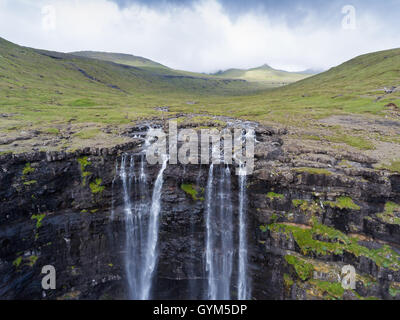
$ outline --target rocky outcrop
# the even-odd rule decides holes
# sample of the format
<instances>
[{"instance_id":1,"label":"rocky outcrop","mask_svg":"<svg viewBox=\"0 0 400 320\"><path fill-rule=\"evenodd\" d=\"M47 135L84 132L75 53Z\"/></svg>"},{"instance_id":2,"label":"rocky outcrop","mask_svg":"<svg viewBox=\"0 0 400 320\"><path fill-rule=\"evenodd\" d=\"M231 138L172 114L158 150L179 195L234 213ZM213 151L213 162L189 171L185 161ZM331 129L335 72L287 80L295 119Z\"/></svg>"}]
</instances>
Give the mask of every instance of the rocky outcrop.
<instances>
[{"instance_id":1,"label":"rocky outcrop","mask_svg":"<svg viewBox=\"0 0 400 320\"><path fill-rule=\"evenodd\" d=\"M396 203L400 197L400 175L372 169L373 159L354 154L337 154L324 150L294 147L285 144L285 130L261 127L256 130L257 136L255 173L248 179L248 214L249 270L252 280L252 298L257 299L355 299L371 298L390 299L400 298L400 235L400 217ZM132 143L108 149L87 149L69 153L38 153L0 156L0 299L126 299L126 277L122 261L125 237L123 202L120 183L115 180L115 169L123 152L135 153L141 149L141 139L133 139ZM182 184L193 184L200 190L206 186L208 166L170 165L165 172L164 179L159 246L159 260L153 287L153 297L159 299L197 299L205 297L206 283L204 261L205 228L204 205L201 195L196 199L182 188ZM52 264L57 270L57 289L44 291L41 287L41 267ZM353 265L357 273L356 290L344 290L339 282L343 265ZM147 167L151 181L155 180L159 166ZM232 190L238 190L238 178L232 175ZM234 212L237 212L237 192L233 192Z\"/></svg>"}]
</instances>

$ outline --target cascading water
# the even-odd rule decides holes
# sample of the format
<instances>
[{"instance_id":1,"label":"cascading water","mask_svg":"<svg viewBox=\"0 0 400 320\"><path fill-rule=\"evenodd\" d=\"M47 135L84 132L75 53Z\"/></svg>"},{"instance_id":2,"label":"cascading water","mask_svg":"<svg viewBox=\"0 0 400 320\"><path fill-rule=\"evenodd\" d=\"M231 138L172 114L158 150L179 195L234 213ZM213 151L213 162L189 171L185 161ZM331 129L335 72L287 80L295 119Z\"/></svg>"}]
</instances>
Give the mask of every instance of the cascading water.
<instances>
[{"instance_id":1,"label":"cascading water","mask_svg":"<svg viewBox=\"0 0 400 320\"><path fill-rule=\"evenodd\" d=\"M210 300L228 300L232 299L231 293L233 284L232 277L233 269L235 264L234 259L235 246L234 239L234 229L231 182L231 171L229 166L221 166L218 175L213 171L217 171L212 163L209 169L206 198L206 268L208 287L206 298ZM239 234L237 255L238 259L237 268L237 299L242 300L246 300L249 296L249 292L247 276L247 253L246 214L246 176L239 176L239 210L238 214Z\"/></svg>"},{"instance_id":2,"label":"cascading water","mask_svg":"<svg viewBox=\"0 0 400 320\"><path fill-rule=\"evenodd\" d=\"M119 174L119 176L122 182L123 190L126 236L126 246L125 267L127 276L130 298L135 299L139 297L140 291L140 280L139 276L140 270L135 262L139 259L141 254L140 250L140 246L138 246L138 233L140 233L143 227L138 221L138 215L132 206L131 199L131 181L133 177L136 180L133 169L133 165L130 165L131 168L128 175L126 168L126 161L129 156L124 154L121 159L121 164ZM134 164L134 160L133 156L130 156L130 162Z\"/></svg>"},{"instance_id":3,"label":"cascading water","mask_svg":"<svg viewBox=\"0 0 400 320\"><path fill-rule=\"evenodd\" d=\"M148 232L147 237L145 261L143 268L143 282L141 299L146 300L150 298L150 292L154 270L156 265L157 257L157 247L159 228L159 217L161 209L161 194L163 183L163 174L167 166L168 158L166 155L164 158L161 170L160 170L155 183L152 198L152 202L150 210L150 218Z\"/></svg>"},{"instance_id":4,"label":"cascading water","mask_svg":"<svg viewBox=\"0 0 400 320\"><path fill-rule=\"evenodd\" d=\"M238 280L237 284L238 292L238 300L248 300L251 296L248 274L247 270L248 262L247 228L247 221L246 217L247 213L247 173L245 163L240 161L239 164L239 222L239 233L238 274ZM255 141L254 131L248 129L247 132L241 140L249 138Z\"/></svg>"},{"instance_id":5,"label":"cascading water","mask_svg":"<svg viewBox=\"0 0 400 320\"><path fill-rule=\"evenodd\" d=\"M205 216L206 224L206 270L208 287L206 298L212 300L227 300L232 299L231 293L233 285L232 280L233 271L235 266L237 271L237 294L236 298L239 300L246 300L250 298L250 289L247 268L248 261L247 240L247 223L246 218L247 208L246 203L247 199L246 188L247 179L245 165L239 161L239 172L238 215L237 219L238 223L238 243L235 247L234 228L234 217L232 205L231 174L230 166L220 165L220 173L218 177L215 173L214 163L210 165L207 184ZM234 262L235 248L237 248L237 263Z\"/></svg>"},{"instance_id":6,"label":"cascading water","mask_svg":"<svg viewBox=\"0 0 400 320\"><path fill-rule=\"evenodd\" d=\"M148 176L146 170L147 167L145 153L137 155L122 154L121 163L117 175L122 183L125 222L126 240L125 269L127 277L129 298L135 300L149 300L150 296L154 272L157 260L157 248L159 228L159 218L161 210L161 194L163 183L163 175L166 168L168 159L166 155L163 158L163 163L155 181L151 199L148 190ZM135 159L141 162L136 170ZM146 139L145 148L149 146L150 142Z\"/></svg>"},{"instance_id":7,"label":"cascading water","mask_svg":"<svg viewBox=\"0 0 400 320\"><path fill-rule=\"evenodd\" d=\"M238 285L237 283L238 291L238 300L247 300L249 297L249 292L247 274L247 249L246 218L246 203L247 199L246 190L246 183L247 179L245 174L239 176L239 252L238 257L239 255ZM243 170L243 167L240 169Z\"/></svg>"},{"instance_id":8,"label":"cascading water","mask_svg":"<svg viewBox=\"0 0 400 320\"><path fill-rule=\"evenodd\" d=\"M219 288L220 295L222 300L229 300L231 297L231 292L230 288L233 265L233 256L234 252L233 241L233 230L231 192L231 172L228 166L225 169L224 166L221 167L220 192L219 196L220 200L220 208L219 212L221 252L219 264L221 272L221 276Z\"/></svg>"},{"instance_id":9,"label":"cascading water","mask_svg":"<svg viewBox=\"0 0 400 320\"><path fill-rule=\"evenodd\" d=\"M208 287L207 298L211 300L217 300L217 290L215 269L214 260L214 239L212 227L213 211L213 190L214 168L214 164L211 164L209 170L207 186L206 205L206 268L208 283Z\"/></svg>"},{"instance_id":10,"label":"cascading water","mask_svg":"<svg viewBox=\"0 0 400 320\"><path fill-rule=\"evenodd\" d=\"M247 211L246 175L242 175L245 165L238 161L239 168L238 184L239 188L237 196L232 192L232 171L234 167L225 164L209 166L205 204L205 269L207 280L207 287L203 298L213 300L228 300L232 299L245 300L251 298L248 272L247 229L246 215ZM156 178L152 192L148 189L150 185L147 170L145 152L138 154L130 155L126 154L122 155L120 166L117 170L116 180L120 179L122 187L123 205L125 219L126 237L125 271L126 271L130 299L139 300L147 300L151 298L151 290L158 257L157 247L158 243L161 206L161 194L164 181L163 176L167 166L168 156L164 156L162 165ZM195 282L189 279L189 298L195 298L199 288L194 288ZM194 255L195 244L193 239L190 245L190 253ZM194 237L195 227L191 224L190 229ZM150 141L146 140L144 150L150 145ZM195 274L194 269L189 271L191 278ZM237 198L238 210L233 210ZM112 217L115 211L113 199L112 210ZM200 171L197 180L199 185L200 177ZM115 181L113 181L113 193Z\"/></svg>"},{"instance_id":11,"label":"cascading water","mask_svg":"<svg viewBox=\"0 0 400 320\"><path fill-rule=\"evenodd\" d=\"M232 198L231 183L231 171L229 166L220 166L218 181L214 187L214 165L211 163L209 173L207 187L206 212L206 266L208 286L207 298L211 300L231 300L232 275L234 264L234 231Z\"/></svg>"}]
</instances>

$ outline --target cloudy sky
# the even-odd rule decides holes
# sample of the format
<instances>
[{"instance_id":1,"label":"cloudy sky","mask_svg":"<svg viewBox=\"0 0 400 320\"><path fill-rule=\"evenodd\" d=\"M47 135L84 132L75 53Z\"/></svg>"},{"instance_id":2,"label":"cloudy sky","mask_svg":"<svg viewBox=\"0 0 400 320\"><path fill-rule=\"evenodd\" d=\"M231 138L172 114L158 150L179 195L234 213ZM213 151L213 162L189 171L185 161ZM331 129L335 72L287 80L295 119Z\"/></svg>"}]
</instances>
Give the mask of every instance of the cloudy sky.
<instances>
[{"instance_id":1,"label":"cloudy sky","mask_svg":"<svg viewBox=\"0 0 400 320\"><path fill-rule=\"evenodd\" d=\"M400 0L330 0L245 0L58 0L0 0L0 37L25 46L66 52L88 50L128 53L146 57L174 68L200 72L213 72L229 68L244 68L255 67L266 63L276 68L294 71L309 69L327 69L360 54L391 48L400 47Z\"/></svg>"}]
</instances>

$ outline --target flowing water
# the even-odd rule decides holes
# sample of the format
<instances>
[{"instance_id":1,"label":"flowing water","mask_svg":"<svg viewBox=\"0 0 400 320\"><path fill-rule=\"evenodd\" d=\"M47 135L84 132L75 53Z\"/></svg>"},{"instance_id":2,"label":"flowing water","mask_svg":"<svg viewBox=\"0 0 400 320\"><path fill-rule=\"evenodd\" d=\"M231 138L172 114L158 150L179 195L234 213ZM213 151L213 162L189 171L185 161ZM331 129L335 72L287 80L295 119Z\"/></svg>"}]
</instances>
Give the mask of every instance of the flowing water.
<instances>
[{"instance_id":1,"label":"flowing water","mask_svg":"<svg viewBox=\"0 0 400 320\"><path fill-rule=\"evenodd\" d=\"M247 273L247 237L246 230L247 226L246 219L246 207L247 202L246 185L247 178L246 175L239 175L239 248L238 261L239 259L238 282L237 286L238 288L238 300L246 300L250 298L249 293Z\"/></svg>"},{"instance_id":2,"label":"flowing water","mask_svg":"<svg viewBox=\"0 0 400 320\"><path fill-rule=\"evenodd\" d=\"M130 155L124 154L121 158L121 162L117 177L121 178L122 185L125 220L126 241L125 268L128 283L129 293L129 298L136 300L146 300L150 299L153 276L157 260L157 247L159 228L159 220L161 209L161 192L163 184L163 175L167 165L167 158L165 158L154 185L151 198L149 197L148 188L148 176L146 170L146 159L144 154L138 155ZM135 160L139 160L139 165L137 170Z\"/></svg>"},{"instance_id":3,"label":"flowing water","mask_svg":"<svg viewBox=\"0 0 400 320\"><path fill-rule=\"evenodd\" d=\"M246 208L246 176L239 176L238 212L236 216L233 207L233 196L231 178L231 171L229 166L222 166L216 169L212 163L209 169L206 198L206 210L205 214L206 226L206 271L208 287L205 298L211 300L228 300L232 299L247 300L249 295L247 268L247 259ZM235 284L232 275L235 267L237 270L237 295L232 296L233 289ZM238 239L235 240L234 230L235 220L238 225ZM237 260L234 259L236 251Z\"/></svg>"},{"instance_id":4,"label":"flowing water","mask_svg":"<svg viewBox=\"0 0 400 320\"><path fill-rule=\"evenodd\" d=\"M143 268L143 283L141 297L142 300L146 300L150 298L150 292L154 270L156 265L157 257L157 247L159 228L159 219L161 208L161 194L163 183L163 174L167 166L168 158L166 155L163 162L162 167L159 172L154 186L151 205L150 212L150 219L148 228L147 239L145 250L146 250L145 261Z\"/></svg>"},{"instance_id":5,"label":"flowing water","mask_svg":"<svg viewBox=\"0 0 400 320\"><path fill-rule=\"evenodd\" d=\"M238 175L238 191L234 194L232 180L234 167L227 165L217 165L211 164L208 169L204 212L205 232L205 273L207 283L204 298L211 300L228 300L232 299L245 300L251 298L248 271L247 228L247 200L246 187L247 179L245 175ZM159 170L152 190L149 190L150 183L145 153L132 155L124 154L121 158L120 166L117 170L116 180L120 179L122 187L123 205L125 220L126 241L125 268L130 299L139 300L150 300L154 273L157 266L158 251L157 253L160 219L162 190L164 181L163 177L168 161L167 155L164 157L162 165ZM199 288L192 288L196 283L189 279L189 298L195 298ZM194 225L190 225L193 238L190 251L192 255L198 255L194 250ZM112 210L113 218L115 209L113 199ZM189 276L196 274L192 269ZM150 144L146 141L145 148ZM113 180L113 195L115 182ZM197 180L200 181L200 172Z\"/></svg>"}]
</instances>

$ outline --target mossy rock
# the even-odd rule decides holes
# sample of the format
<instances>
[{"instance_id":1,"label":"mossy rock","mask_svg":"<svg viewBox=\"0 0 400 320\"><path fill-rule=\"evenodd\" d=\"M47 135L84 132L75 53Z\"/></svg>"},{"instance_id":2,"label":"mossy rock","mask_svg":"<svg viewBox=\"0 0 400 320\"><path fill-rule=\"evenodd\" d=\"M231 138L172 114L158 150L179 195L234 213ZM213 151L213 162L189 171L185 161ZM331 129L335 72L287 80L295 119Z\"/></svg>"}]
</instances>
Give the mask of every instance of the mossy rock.
<instances>
[{"instance_id":1,"label":"mossy rock","mask_svg":"<svg viewBox=\"0 0 400 320\"><path fill-rule=\"evenodd\" d=\"M325 169L315 168L295 168L294 170L299 173L307 173L313 175L320 175L331 176L332 174L333 173Z\"/></svg>"},{"instance_id":2,"label":"mossy rock","mask_svg":"<svg viewBox=\"0 0 400 320\"><path fill-rule=\"evenodd\" d=\"M33 215L31 216L31 220L36 220L36 228L39 229L42 225L42 221L46 216L46 214L39 214L37 215Z\"/></svg>"},{"instance_id":3,"label":"mossy rock","mask_svg":"<svg viewBox=\"0 0 400 320\"><path fill-rule=\"evenodd\" d=\"M314 219L312 219L313 224L310 229L297 226L284 224L273 224L268 227L270 231L284 234L288 237L293 237L300 249L302 254L306 256L316 256L338 255L342 256L346 252L358 257L362 256L371 260L379 267L396 271L400 270L400 255L398 254L387 245L383 246L379 249L370 249L359 244L357 238L350 238L338 230L321 224ZM316 240L316 237L325 239L327 240Z\"/></svg>"},{"instance_id":4,"label":"mossy rock","mask_svg":"<svg viewBox=\"0 0 400 320\"><path fill-rule=\"evenodd\" d=\"M186 193L191 196L193 200L198 201L204 201L204 197L200 196L199 197L199 193L204 193L204 189L202 187L200 191L198 191L198 187L197 187L193 184L182 184L181 187L182 190Z\"/></svg>"},{"instance_id":5,"label":"mossy rock","mask_svg":"<svg viewBox=\"0 0 400 320\"><path fill-rule=\"evenodd\" d=\"M105 186L100 185L102 184L102 179L100 178L98 178L94 181L96 182L91 182L89 186L90 186L91 192L94 194L100 194L104 191L105 187Z\"/></svg>"},{"instance_id":6,"label":"mossy rock","mask_svg":"<svg viewBox=\"0 0 400 320\"><path fill-rule=\"evenodd\" d=\"M318 202L314 201L303 200L299 199L296 199L292 200L292 203L295 208L299 208L304 214L310 214L314 216L317 213L321 213L322 211L322 209Z\"/></svg>"},{"instance_id":7,"label":"mossy rock","mask_svg":"<svg viewBox=\"0 0 400 320\"><path fill-rule=\"evenodd\" d=\"M342 196L342 197L337 198L335 202L329 201L325 201L323 204L332 208L346 209L353 210L361 210L360 206L359 206L353 202L353 200L349 197Z\"/></svg>"},{"instance_id":8,"label":"mossy rock","mask_svg":"<svg viewBox=\"0 0 400 320\"><path fill-rule=\"evenodd\" d=\"M27 163L24 168L22 172L23 177L25 177L30 174L35 172L35 168L32 168L30 163Z\"/></svg>"},{"instance_id":9,"label":"mossy rock","mask_svg":"<svg viewBox=\"0 0 400 320\"><path fill-rule=\"evenodd\" d=\"M384 212L380 213L377 214L377 217L384 222L389 224L396 225L400 225L400 218L396 213L400 214L400 205L397 204L393 202L388 202L385 204L385 208Z\"/></svg>"},{"instance_id":10,"label":"mossy rock","mask_svg":"<svg viewBox=\"0 0 400 320\"><path fill-rule=\"evenodd\" d=\"M270 192L265 196L272 201L275 200L283 200L285 198L283 194L279 194L272 192Z\"/></svg>"},{"instance_id":11,"label":"mossy rock","mask_svg":"<svg viewBox=\"0 0 400 320\"><path fill-rule=\"evenodd\" d=\"M288 264L293 266L296 272L296 273L301 280L305 281L312 278L314 269L313 265L309 263L304 260L292 255L287 255L286 254L285 259Z\"/></svg>"},{"instance_id":12,"label":"mossy rock","mask_svg":"<svg viewBox=\"0 0 400 320\"><path fill-rule=\"evenodd\" d=\"M80 165L81 172L82 178L82 183L84 187L86 185L87 177L91 175L91 172L86 171L87 165L88 167L91 163L92 162L88 161L88 157L85 156L85 157L80 158L77 160Z\"/></svg>"}]
</instances>

